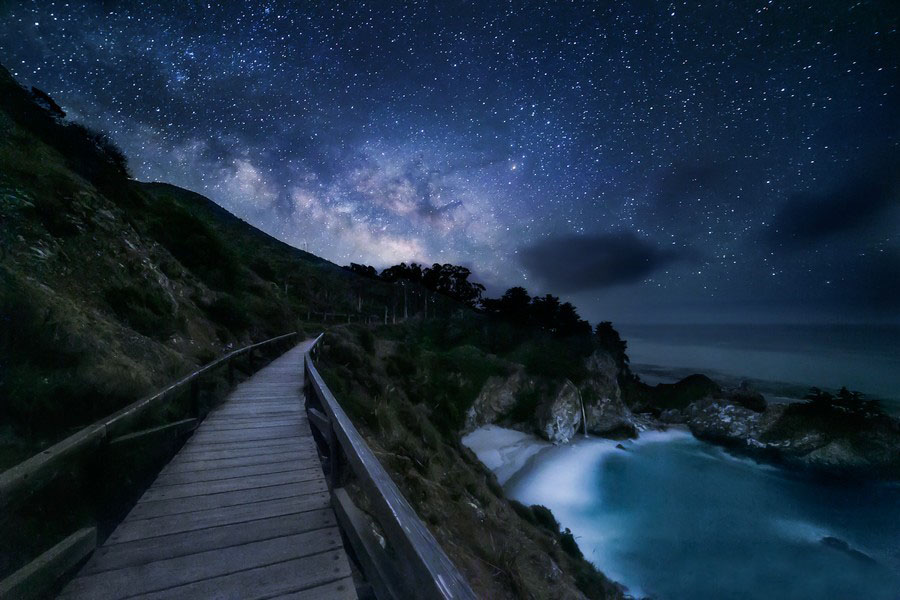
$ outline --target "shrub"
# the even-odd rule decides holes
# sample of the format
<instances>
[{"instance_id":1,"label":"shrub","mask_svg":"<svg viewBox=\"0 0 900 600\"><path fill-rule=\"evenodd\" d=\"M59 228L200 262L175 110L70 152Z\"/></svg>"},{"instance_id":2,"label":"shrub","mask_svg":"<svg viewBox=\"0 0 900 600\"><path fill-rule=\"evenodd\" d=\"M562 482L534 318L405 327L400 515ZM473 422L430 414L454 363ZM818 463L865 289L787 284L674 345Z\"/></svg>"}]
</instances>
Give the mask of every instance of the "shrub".
<instances>
[{"instance_id":1,"label":"shrub","mask_svg":"<svg viewBox=\"0 0 900 600\"><path fill-rule=\"evenodd\" d=\"M176 327L171 304L158 287L148 283L140 287L125 285L109 288L104 293L104 298L116 315L134 329L142 334L159 339L164 339L173 333Z\"/></svg>"},{"instance_id":2,"label":"shrub","mask_svg":"<svg viewBox=\"0 0 900 600\"><path fill-rule=\"evenodd\" d=\"M246 308L235 297L226 294L219 297L204 309L212 320L228 329L234 333L242 333L251 327L251 323Z\"/></svg>"},{"instance_id":3,"label":"shrub","mask_svg":"<svg viewBox=\"0 0 900 600\"><path fill-rule=\"evenodd\" d=\"M530 507L536 523L541 526L556 534L559 532L559 524L552 513L550 509L542 505L533 505Z\"/></svg>"}]
</instances>

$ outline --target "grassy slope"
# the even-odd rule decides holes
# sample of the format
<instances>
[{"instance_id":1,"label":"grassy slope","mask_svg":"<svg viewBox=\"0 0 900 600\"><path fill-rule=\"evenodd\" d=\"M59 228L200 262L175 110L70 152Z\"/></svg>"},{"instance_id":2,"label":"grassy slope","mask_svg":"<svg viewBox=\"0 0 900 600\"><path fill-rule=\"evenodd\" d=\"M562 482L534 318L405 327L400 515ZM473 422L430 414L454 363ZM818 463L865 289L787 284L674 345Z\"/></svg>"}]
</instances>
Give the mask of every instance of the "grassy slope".
<instances>
[{"instance_id":1,"label":"grassy slope","mask_svg":"<svg viewBox=\"0 0 900 600\"><path fill-rule=\"evenodd\" d=\"M493 475L458 441L459 416L475 397L488 376L504 372L510 363L472 344L474 331L481 328L470 317L372 330L361 326L341 326L327 331L320 370L334 393L410 502L482 598L580 598L621 598L623 592L582 558L570 535L561 534L547 509L527 507L506 500Z\"/></svg>"},{"instance_id":2,"label":"grassy slope","mask_svg":"<svg viewBox=\"0 0 900 600\"><path fill-rule=\"evenodd\" d=\"M400 297L393 286L360 278L324 260L280 242L246 224L202 196L166 184L142 184L128 179L81 129L50 117L0 66L0 454L0 467L11 465L76 428L114 410L233 347L297 329L309 311L355 312L361 297L364 313L381 314Z\"/></svg>"}]
</instances>

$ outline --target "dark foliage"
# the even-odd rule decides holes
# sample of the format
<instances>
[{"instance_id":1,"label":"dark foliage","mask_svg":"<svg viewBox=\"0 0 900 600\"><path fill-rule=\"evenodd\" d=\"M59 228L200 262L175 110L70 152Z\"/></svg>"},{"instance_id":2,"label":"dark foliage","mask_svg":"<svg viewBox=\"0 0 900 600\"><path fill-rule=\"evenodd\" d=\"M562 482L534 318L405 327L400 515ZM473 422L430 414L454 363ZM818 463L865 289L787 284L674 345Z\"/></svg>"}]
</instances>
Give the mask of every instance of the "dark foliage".
<instances>
[{"instance_id":1,"label":"dark foliage","mask_svg":"<svg viewBox=\"0 0 900 600\"><path fill-rule=\"evenodd\" d=\"M215 300L208 306L204 308L207 313L213 321L225 327L234 333L239 334L249 329L252 323L248 315L249 311L234 296L226 294L221 296Z\"/></svg>"},{"instance_id":2,"label":"dark foliage","mask_svg":"<svg viewBox=\"0 0 900 600\"><path fill-rule=\"evenodd\" d=\"M371 279L378 279L378 272L373 266L352 263L348 266L343 267L346 269L361 276Z\"/></svg>"},{"instance_id":3,"label":"dark foliage","mask_svg":"<svg viewBox=\"0 0 900 600\"><path fill-rule=\"evenodd\" d=\"M487 313L519 325L528 325L540 328L560 337L565 337L590 334L591 328L588 322L580 318L576 308L569 302L562 303L558 297L548 294L541 297L531 298L526 290L520 286L508 289L500 299L481 299L481 306Z\"/></svg>"},{"instance_id":4,"label":"dark foliage","mask_svg":"<svg viewBox=\"0 0 900 600\"><path fill-rule=\"evenodd\" d=\"M477 305L485 288L482 284L469 281L472 272L465 267L449 264L440 264L436 263L424 269L416 263L407 264L402 263L383 270L380 276L383 280L393 283L403 281L421 285L430 291L441 294L466 305L473 307ZM370 267L351 264L350 270L367 277L371 277Z\"/></svg>"},{"instance_id":5,"label":"dark foliage","mask_svg":"<svg viewBox=\"0 0 900 600\"><path fill-rule=\"evenodd\" d=\"M627 346L627 342L621 339L619 332L614 329L611 322L607 321L599 322L595 329L595 337L600 347L606 350L613 356L620 371L627 372L629 360L626 352Z\"/></svg>"},{"instance_id":6,"label":"dark foliage","mask_svg":"<svg viewBox=\"0 0 900 600\"><path fill-rule=\"evenodd\" d=\"M177 259L185 267L211 287L218 289L229 289L235 285L240 269L239 262L218 233L203 220L169 197L158 198L151 208L153 216L149 224L149 233Z\"/></svg>"},{"instance_id":7,"label":"dark foliage","mask_svg":"<svg viewBox=\"0 0 900 600\"><path fill-rule=\"evenodd\" d=\"M124 285L108 288L104 293L104 298L116 315L137 331L145 335L159 339L166 339L173 331L173 312L171 304L157 287L145 281L145 284L140 286Z\"/></svg>"}]
</instances>

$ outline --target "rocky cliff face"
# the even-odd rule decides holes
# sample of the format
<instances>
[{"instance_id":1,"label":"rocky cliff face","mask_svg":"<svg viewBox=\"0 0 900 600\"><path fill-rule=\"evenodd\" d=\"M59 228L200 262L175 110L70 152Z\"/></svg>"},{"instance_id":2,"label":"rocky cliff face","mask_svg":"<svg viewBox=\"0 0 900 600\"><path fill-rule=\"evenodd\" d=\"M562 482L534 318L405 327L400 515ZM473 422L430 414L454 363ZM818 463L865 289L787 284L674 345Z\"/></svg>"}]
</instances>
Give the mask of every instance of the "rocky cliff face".
<instances>
[{"instance_id":1,"label":"rocky cliff face","mask_svg":"<svg viewBox=\"0 0 900 600\"><path fill-rule=\"evenodd\" d=\"M725 445L756 457L815 472L849 476L881 476L900 479L900 422L875 409L863 406L817 405L812 402L789 405L779 404L767 406L763 411L754 411L740 403L746 396L721 398L705 398L692 403L679 415L696 437ZM662 417L670 416L668 410Z\"/></svg>"},{"instance_id":2,"label":"rocky cliff face","mask_svg":"<svg viewBox=\"0 0 900 600\"><path fill-rule=\"evenodd\" d=\"M586 428L589 433L597 435L634 436L636 431L632 413L624 403L617 379L618 373L615 361L607 352L597 351L585 360L587 376L578 386L568 380L559 381L528 376L522 366L517 366L512 374L506 377L490 377L467 413L464 433L486 424L498 424L534 432L555 444L566 443Z\"/></svg>"},{"instance_id":3,"label":"rocky cliff face","mask_svg":"<svg viewBox=\"0 0 900 600\"><path fill-rule=\"evenodd\" d=\"M467 412L463 434L468 433L483 425L497 423L513 410L521 393L533 388L535 382L526 376L524 368L518 364L512 374L506 377L492 376L488 378L478 396Z\"/></svg>"},{"instance_id":4,"label":"rocky cliff face","mask_svg":"<svg viewBox=\"0 0 900 600\"><path fill-rule=\"evenodd\" d=\"M608 353L599 351L592 354L586 361L588 376L581 388L585 406L587 428L589 432L598 435L622 435L631 437L636 434L635 423L631 412L624 402L618 380L618 371L614 358Z\"/></svg>"},{"instance_id":5,"label":"rocky cliff face","mask_svg":"<svg viewBox=\"0 0 900 600\"><path fill-rule=\"evenodd\" d=\"M550 399L545 399L539 406L536 415L539 433L549 441L555 444L565 443L571 440L580 429L582 422L582 402L580 390L569 381L565 381L554 396Z\"/></svg>"}]
</instances>

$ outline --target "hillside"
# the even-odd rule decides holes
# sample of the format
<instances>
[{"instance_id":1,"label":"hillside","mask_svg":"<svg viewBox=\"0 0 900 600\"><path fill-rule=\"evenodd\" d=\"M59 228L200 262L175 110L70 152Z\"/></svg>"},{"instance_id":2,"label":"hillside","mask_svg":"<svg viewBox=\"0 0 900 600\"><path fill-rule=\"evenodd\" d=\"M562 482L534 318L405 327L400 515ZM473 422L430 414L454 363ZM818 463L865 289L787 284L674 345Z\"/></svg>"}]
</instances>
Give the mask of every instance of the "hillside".
<instances>
[{"instance_id":1,"label":"hillside","mask_svg":"<svg viewBox=\"0 0 900 600\"><path fill-rule=\"evenodd\" d=\"M297 329L310 333L322 330L320 313L351 315L359 322L404 313L404 290L420 299L427 293L414 282L391 283L358 274L280 242L244 222L201 195L167 184L131 180L124 155L104 136L67 121L58 105L41 91L23 89L0 66L0 424L0 468L8 467L94 420L235 347ZM562 535L548 510L507 503L494 479L457 441L465 408L473 402L482 378L500 369L501 360L465 350L434 359L426 368L450 368L422 392L436 392L435 403L412 403L404 391L393 397L385 415L401 428L384 433L359 414L358 383L368 383L373 400L382 399L393 375L406 389L410 386L397 371L404 358L364 360L345 383L336 387L392 474L479 591L495 597L582 597L579 588L593 597L621 596L621 592L580 557L570 535ZM465 323L467 335L486 320L450 298L429 294L428 313L462 318L442 324ZM329 344L332 363L345 367L340 348L362 357L359 339L372 341L372 333L355 335L339 327L334 335L345 344ZM416 335L425 347L444 325L419 331L414 328L377 327L382 339ZM409 465L430 465L424 474L410 477ZM460 387L459 382L475 373L475 380ZM421 496L430 487L436 494Z\"/></svg>"},{"instance_id":2,"label":"hillside","mask_svg":"<svg viewBox=\"0 0 900 600\"><path fill-rule=\"evenodd\" d=\"M103 136L66 120L53 99L19 86L5 69L0 67L0 374L0 467L11 465L61 437L231 348L300 328L308 318L322 320L315 312L351 313L358 319L395 310L402 297L391 284L361 278L327 261L283 243L250 226L201 195L166 184L136 182L129 177L124 156Z\"/></svg>"}]
</instances>

